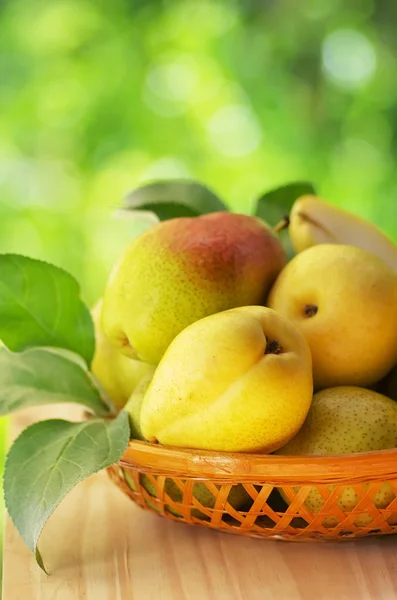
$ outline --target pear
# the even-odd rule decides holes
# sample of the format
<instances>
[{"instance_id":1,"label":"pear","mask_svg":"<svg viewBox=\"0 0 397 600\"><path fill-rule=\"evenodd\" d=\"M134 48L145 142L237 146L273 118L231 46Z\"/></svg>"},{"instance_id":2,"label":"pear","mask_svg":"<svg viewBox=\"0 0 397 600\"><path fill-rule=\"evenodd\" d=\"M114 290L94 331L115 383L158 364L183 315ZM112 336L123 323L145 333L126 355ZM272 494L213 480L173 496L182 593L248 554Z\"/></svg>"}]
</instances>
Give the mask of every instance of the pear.
<instances>
[{"instance_id":1,"label":"pear","mask_svg":"<svg viewBox=\"0 0 397 600\"><path fill-rule=\"evenodd\" d=\"M228 496L227 501L234 509L238 510L249 505L252 500L241 484L232 486ZM203 507L214 509L216 498L204 483L196 482L193 484L192 495ZM167 495L174 501L178 503L183 503L183 493L179 486L170 478L166 478L164 488ZM145 474L140 474L140 483L153 498L157 498L156 488L152 481ZM193 508L191 512L192 516L204 520L208 519L207 515L197 508ZM170 505L166 505L167 511L178 517L182 517L181 513ZM147 500L148 506L159 512L159 506L154 502ZM183 479L182 484L187 483Z\"/></svg>"},{"instance_id":2,"label":"pear","mask_svg":"<svg viewBox=\"0 0 397 600\"><path fill-rule=\"evenodd\" d=\"M397 273L397 247L387 236L371 223L338 207L334 206L315 196L307 195L298 199L293 206L290 216L289 233L293 247L298 252L317 244L327 243L352 245L372 253L384 260L393 270Z\"/></svg>"},{"instance_id":3,"label":"pear","mask_svg":"<svg viewBox=\"0 0 397 600\"><path fill-rule=\"evenodd\" d=\"M325 455L354 453L395 448L397 444L397 404L390 399L373 391L353 386L329 388L314 395L312 404L306 420L299 432L293 439L277 452L277 454L294 456L303 455ZM378 508L386 509L395 497L390 484L384 482L374 496L373 503ZM340 496L337 503L344 512L352 511L358 503L360 499L351 486L346 486ZM305 507L312 513L321 513L325 500L314 486L305 500ZM357 526L367 526L373 519L368 513L361 513L355 521ZM335 517L329 516L324 519L324 525L331 527L339 523ZM336 487L331 485L327 487L331 493ZM284 500L289 503L288 497L281 491ZM364 491L368 489L368 484L363 484ZM391 516L394 520L397 513Z\"/></svg>"},{"instance_id":4,"label":"pear","mask_svg":"<svg viewBox=\"0 0 397 600\"><path fill-rule=\"evenodd\" d=\"M323 244L309 248L294 257L279 275L269 295L268 305L293 323L305 336L312 352L314 386L318 389L340 385L355 385L367 387L380 380L397 362L397 276L386 263L374 255L352 246Z\"/></svg>"},{"instance_id":5,"label":"pear","mask_svg":"<svg viewBox=\"0 0 397 600\"><path fill-rule=\"evenodd\" d=\"M153 376L153 372L149 372L139 381L124 408L128 414L130 426L130 438L145 441L144 437L141 430L140 419L141 408L144 396L149 386Z\"/></svg>"},{"instance_id":6,"label":"pear","mask_svg":"<svg viewBox=\"0 0 397 600\"><path fill-rule=\"evenodd\" d=\"M104 296L102 321L105 334L112 343L129 356L156 365L175 336L187 326L204 317L233 307L264 302L268 290L286 261L285 253L277 236L265 223L254 217L223 212L198 217L173 219L161 223L142 234L128 247L113 269Z\"/></svg>"},{"instance_id":7,"label":"pear","mask_svg":"<svg viewBox=\"0 0 397 600\"><path fill-rule=\"evenodd\" d=\"M141 430L140 417L142 402L146 391L153 376L146 376L138 385L125 407L129 416L130 428L131 432L130 437L134 439L145 441L144 437ZM192 495L205 507L210 508L214 508L216 499L204 483L196 482L193 486ZM231 488L227 502L237 510L249 503L250 497L242 485L236 485ZM165 491L172 500L179 503L183 502L183 494L181 490L178 486L170 477L165 480ZM151 479L146 474L140 474L140 483L152 497L157 498L156 488ZM206 515L198 509L192 509L192 515L201 519L207 519ZM137 491L135 484L129 475L125 473L126 482L133 491ZM182 515L168 504L167 511L176 516L181 517ZM158 505L154 502L147 500L148 506L154 510L159 511Z\"/></svg>"},{"instance_id":8,"label":"pear","mask_svg":"<svg viewBox=\"0 0 397 600\"><path fill-rule=\"evenodd\" d=\"M131 359L122 354L119 350L109 343L102 330L101 325L102 301L100 300L92 310L92 315L95 327L96 343L96 347L94 356L91 367L92 372L104 390L118 409L122 409L135 388L142 379L147 376L152 377L154 370L153 366L142 362Z\"/></svg>"},{"instance_id":9,"label":"pear","mask_svg":"<svg viewBox=\"0 0 397 600\"><path fill-rule=\"evenodd\" d=\"M146 440L169 445L223 451L271 451L284 445L301 427L310 406L313 388L310 351L304 338L295 327L271 310L260 305L233 309L207 317L189 326L174 339L157 368L142 404L141 413L141 428Z\"/></svg>"}]
</instances>

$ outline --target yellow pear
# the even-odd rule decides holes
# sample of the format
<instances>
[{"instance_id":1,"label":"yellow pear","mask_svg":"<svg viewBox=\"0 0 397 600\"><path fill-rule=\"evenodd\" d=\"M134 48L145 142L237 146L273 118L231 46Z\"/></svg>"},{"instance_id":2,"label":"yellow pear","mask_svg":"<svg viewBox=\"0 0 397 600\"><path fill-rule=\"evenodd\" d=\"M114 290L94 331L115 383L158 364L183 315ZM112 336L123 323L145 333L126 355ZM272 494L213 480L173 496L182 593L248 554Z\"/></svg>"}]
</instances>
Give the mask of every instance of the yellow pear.
<instances>
[{"instance_id":1,"label":"yellow pear","mask_svg":"<svg viewBox=\"0 0 397 600\"><path fill-rule=\"evenodd\" d=\"M317 244L327 243L352 245L372 253L384 260L393 270L397 273L397 246L382 232L376 226L357 216L330 204L315 196L307 195L298 199L293 206L290 216L289 233L293 247L298 252Z\"/></svg>"},{"instance_id":2,"label":"yellow pear","mask_svg":"<svg viewBox=\"0 0 397 600\"><path fill-rule=\"evenodd\" d=\"M316 389L341 385L358 385L366 387L380 380L397 362L397 276L381 259L363 250L351 246L323 244L309 248L294 257L279 275L269 295L268 305L295 325L305 336L312 352L314 385Z\"/></svg>"},{"instance_id":3,"label":"yellow pear","mask_svg":"<svg viewBox=\"0 0 397 600\"><path fill-rule=\"evenodd\" d=\"M202 449L228 451L271 451L283 445L298 431L306 416L312 397L312 377L310 352L304 337L287 321L268 308L254 306L234 309L213 315L196 322L181 332L170 345L156 371L143 401L141 412L141 426L143 434L149 441L170 445Z\"/></svg>"},{"instance_id":4,"label":"yellow pear","mask_svg":"<svg viewBox=\"0 0 397 600\"><path fill-rule=\"evenodd\" d=\"M104 331L110 341L127 355L157 365L168 346L178 333L195 321L212 314L239 306L263 303L272 284L286 261L285 253L277 236L268 225L254 217L226 212L209 214L198 217L173 219L160 223L140 236L127 248L113 269L105 290L102 321Z\"/></svg>"},{"instance_id":5,"label":"yellow pear","mask_svg":"<svg viewBox=\"0 0 397 600\"><path fill-rule=\"evenodd\" d=\"M306 421L296 436L276 453L282 455L319 455L346 454L394 448L397 446L397 403L386 397L373 391L353 386L329 388L315 394ZM360 500L353 487L346 485L336 504L345 512L353 510ZM373 503L378 508L386 508L396 497L389 483L383 483L374 496ZM314 486L305 500L305 507L312 513L320 513L325 500ZM364 526L372 521L372 517L367 513L361 513L355 521L356 525ZM334 516L324 518L324 526L334 526L339 522ZM284 500L289 503L285 493L281 491ZM367 488L369 484L364 484L362 496ZM329 491L333 491L335 486L329 485ZM391 517L395 519L396 513Z\"/></svg>"},{"instance_id":6,"label":"yellow pear","mask_svg":"<svg viewBox=\"0 0 397 600\"><path fill-rule=\"evenodd\" d=\"M104 390L118 409L123 407L131 395L138 383L146 376L152 376L154 371L154 367L148 364L128 358L124 355L107 340L102 330L101 321L102 301L99 301L92 311L92 315L95 327L96 343L95 354L92 363L91 370Z\"/></svg>"},{"instance_id":7,"label":"yellow pear","mask_svg":"<svg viewBox=\"0 0 397 600\"><path fill-rule=\"evenodd\" d=\"M149 374L141 380L135 389L125 407L129 417L130 427L130 438L145 441L141 430L140 417L142 402L145 394L152 378L152 374ZM214 508L216 499L212 493L204 483L194 482L192 493L194 498L203 506L209 508ZM227 502L237 510L252 501L250 497L242 485L236 485L231 488ZM165 491L171 499L178 503L182 503L183 499L183 493L176 483L170 478L165 479ZM140 479L141 484L152 497L157 498L156 488L152 481L147 475L141 474ZM201 519L208 519L207 515L198 509L192 509L192 515ZM133 491L136 491L136 487L132 479L125 472L125 479ZM167 504L167 509L170 513L180 517L180 513ZM159 509L158 505L154 502L147 500L148 506L158 511Z\"/></svg>"}]
</instances>

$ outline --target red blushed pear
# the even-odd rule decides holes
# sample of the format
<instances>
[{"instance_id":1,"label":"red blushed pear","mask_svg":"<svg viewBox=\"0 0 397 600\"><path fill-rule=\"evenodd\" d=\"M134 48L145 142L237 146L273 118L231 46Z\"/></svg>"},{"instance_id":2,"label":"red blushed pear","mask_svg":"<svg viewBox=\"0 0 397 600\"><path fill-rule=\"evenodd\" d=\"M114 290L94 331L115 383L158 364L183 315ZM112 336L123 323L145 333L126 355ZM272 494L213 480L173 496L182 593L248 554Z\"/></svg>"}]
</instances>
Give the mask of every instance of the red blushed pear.
<instances>
[{"instance_id":1,"label":"red blushed pear","mask_svg":"<svg viewBox=\"0 0 397 600\"><path fill-rule=\"evenodd\" d=\"M240 306L255 305L263 303L272 284L286 262L286 256L278 237L266 223L254 217L225 212L190 218L181 218L162 222L137 238L125 251L113 269L104 294L102 324L106 336L127 355L156 365L176 335L195 321L215 313Z\"/></svg>"}]
</instances>

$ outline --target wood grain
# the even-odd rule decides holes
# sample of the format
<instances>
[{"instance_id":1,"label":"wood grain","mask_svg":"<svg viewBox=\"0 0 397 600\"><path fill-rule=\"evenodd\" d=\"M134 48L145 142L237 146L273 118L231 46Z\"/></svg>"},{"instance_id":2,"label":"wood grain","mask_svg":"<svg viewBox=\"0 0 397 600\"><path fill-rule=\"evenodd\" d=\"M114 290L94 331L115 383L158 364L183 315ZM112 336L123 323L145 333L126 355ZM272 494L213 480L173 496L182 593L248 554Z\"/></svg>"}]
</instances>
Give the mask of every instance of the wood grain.
<instances>
[{"instance_id":1,"label":"wood grain","mask_svg":"<svg viewBox=\"0 0 397 600\"><path fill-rule=\"evenodd\" d=\"M5 536L3 600L204 600L373 600L391 600L397 598L397 540L394 536L339 544L300 544L247 539L170 522L138 508L112 484L104 472L80 484L66 499L51 518L41 538L40 547L51 576L43 574L8 519ZM25 414L16 421L18 428L33 418L37 413Z\"/></svg>"}]
</instances>

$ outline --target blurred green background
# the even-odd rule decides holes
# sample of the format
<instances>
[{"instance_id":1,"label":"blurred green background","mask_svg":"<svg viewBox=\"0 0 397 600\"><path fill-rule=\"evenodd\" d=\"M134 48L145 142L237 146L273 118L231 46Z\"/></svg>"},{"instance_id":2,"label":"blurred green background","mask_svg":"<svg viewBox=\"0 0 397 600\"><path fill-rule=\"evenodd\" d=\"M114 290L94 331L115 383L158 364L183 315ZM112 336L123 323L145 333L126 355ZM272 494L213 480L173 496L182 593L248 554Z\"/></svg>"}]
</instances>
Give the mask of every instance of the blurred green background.
<instances>
[{"instance_id":1,"label":"blurred green background","mask_svg":"<svg viewBox=\"0 0 397 600\"><path fill-rule=\"evenodd\" d=\"M150 220L115 219L113 213L126 191L143 182L158 178L191 177L205 182L237 211L250 212L253 200L267 189L295 179L313 180L322 196L372 220L397 239L396 202L397 135L396 36L397 4L386 0L300 0L181 1L139 0L3 0L0 4L0 251L23 253L48 260L69 270L81 281L84 297L91 305L100 295L110 267L129 238L150 225Z\"/></svg>"}]
</instances>

